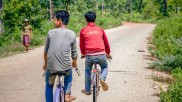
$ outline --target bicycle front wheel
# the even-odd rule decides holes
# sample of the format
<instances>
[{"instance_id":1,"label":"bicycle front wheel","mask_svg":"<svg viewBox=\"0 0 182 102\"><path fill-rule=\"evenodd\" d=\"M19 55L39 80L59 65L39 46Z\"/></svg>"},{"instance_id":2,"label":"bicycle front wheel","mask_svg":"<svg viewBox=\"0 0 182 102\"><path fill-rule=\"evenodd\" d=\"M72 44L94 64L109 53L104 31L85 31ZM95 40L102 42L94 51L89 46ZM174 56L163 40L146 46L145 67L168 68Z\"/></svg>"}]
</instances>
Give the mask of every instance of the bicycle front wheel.
<instances>
[{"instance_id":1,"label":"bicycle front wheel","mask_svg":"<svg viewBox=\"0 0 182 102\"><path fill-rule=\"evenodd\" d=\"M59 88L57 88L55 92L55 97L54 102L64 102L64 92Z\"/></svg>"},{"instance_id":2,"label":"bicycle front wheel","mask_svg":"<svg viewBox=\"0 0 182 102\"><path fill-rule=\"evenodd\" d=\"M61 97L60 92L60 88L56 88L55 95L54 102L61 102L60 99Z\"/></svg>"}]
</instances>

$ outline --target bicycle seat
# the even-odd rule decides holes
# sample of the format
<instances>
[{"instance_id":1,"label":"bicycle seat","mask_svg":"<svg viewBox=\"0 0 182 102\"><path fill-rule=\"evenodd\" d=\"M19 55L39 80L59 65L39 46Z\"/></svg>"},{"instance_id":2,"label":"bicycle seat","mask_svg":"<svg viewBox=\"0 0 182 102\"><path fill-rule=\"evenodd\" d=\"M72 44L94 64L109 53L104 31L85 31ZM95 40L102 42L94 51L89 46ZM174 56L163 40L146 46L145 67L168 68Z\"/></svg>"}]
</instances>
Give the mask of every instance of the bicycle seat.
<instances>
[{"instance_id":1,"label":"bicycle seat","mask_svg":"<svg viewBox=\"0 0 182 102\"><path fill-rule=\"evenodd\" d=\"M100 61L98 59L94 59L90 61L92 62L90 63L95 64L99 64Z\"/></svg>"}]
</instances>

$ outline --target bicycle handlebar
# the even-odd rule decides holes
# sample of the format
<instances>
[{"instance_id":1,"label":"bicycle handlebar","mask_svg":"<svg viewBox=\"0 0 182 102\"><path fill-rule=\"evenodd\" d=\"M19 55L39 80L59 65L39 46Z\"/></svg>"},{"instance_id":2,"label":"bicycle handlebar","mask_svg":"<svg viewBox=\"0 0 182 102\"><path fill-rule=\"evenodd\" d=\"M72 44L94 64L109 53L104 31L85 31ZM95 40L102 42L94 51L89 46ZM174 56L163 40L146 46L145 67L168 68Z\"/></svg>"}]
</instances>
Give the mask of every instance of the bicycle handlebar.
<instances>
[{"instance_id":1,"label":"bicycle handlebar","mask_svg":"<svg viewBox=\"0 0 182 102\"><path fill-rule=\"evenodd\" d=\"M79 76L80 76L80 72L77 66L75 69L78 75Z\"/></svg>"},{"instance_id":2,"label":"bicycle handlebar","mask_svg":"<svg viewBox=\"0 0 182 102\"><path fill-rule=\"evenodd\" d=\"M110 56L106 58L110 61L111 64L111 62L112 56Z\"/></svg>"},{"instance_id":3,"label":"bicycle handlebar","mask_svg":"<svg viewBox=\"0 0 182 102\"><path fill-rule=\"evenodd\" d=\"M43 74L43 78L45 76L46 72L46 70L44 70Z\"/></svg>"},{"instance_id":4,"label":"bicycle handlebar","mask_svg":"<svg viewBox=\"0 0 182 102\"><path fill-rule=\"evenodd\" d=\"M83 56L82 54L81 59L82 59L86 57L87 56Z\"/></svg>"}]
</instances>

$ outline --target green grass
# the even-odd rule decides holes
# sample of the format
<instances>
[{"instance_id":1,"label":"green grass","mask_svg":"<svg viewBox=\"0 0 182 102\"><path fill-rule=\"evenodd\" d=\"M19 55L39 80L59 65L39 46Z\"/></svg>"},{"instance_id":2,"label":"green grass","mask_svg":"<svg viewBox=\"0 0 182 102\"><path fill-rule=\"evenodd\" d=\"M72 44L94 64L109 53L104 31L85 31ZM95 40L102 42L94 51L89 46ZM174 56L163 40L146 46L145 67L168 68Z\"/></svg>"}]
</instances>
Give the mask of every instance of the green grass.
<instances>
[{"instance_id":1,"label":"green grass","mask_svg":"<svg viewBox=\"0 0 182 102\"><path fill-rule=\"evenodd\" d=\"M0 57L5 57L15 54L19 53L24 51L25 49L21 43L15 43L6 47L0 47Z\"/></svg>"},{"instance_id":2,"label":"green grass","mask_svg":"<svg viewBox=\"0 0 182 102\"><path fill-rule=\"evenodd\" d=\"M175 80L173 78L160 76L153 76L155 75L151 76L154 81L165 83L170 84L175 82Z\"/></svg>"}]
</instances>

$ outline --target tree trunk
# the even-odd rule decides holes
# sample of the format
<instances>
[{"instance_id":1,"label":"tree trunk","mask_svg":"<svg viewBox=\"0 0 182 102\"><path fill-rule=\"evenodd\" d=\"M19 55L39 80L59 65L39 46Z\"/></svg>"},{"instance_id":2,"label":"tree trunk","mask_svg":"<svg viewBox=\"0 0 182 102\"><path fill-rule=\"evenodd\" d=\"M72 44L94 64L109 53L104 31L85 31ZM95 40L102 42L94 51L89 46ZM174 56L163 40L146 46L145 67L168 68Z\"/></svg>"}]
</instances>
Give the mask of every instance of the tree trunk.
<instances>
[{"instance_id":1,"label":"tree trunk","mask_svg":"<svg viewBox=\"0 0 182 102\"><path fill-rule=\"evenodd\" d=\"M163 14L165 16L169 15L167 13L167 0L163 0L164 5L164 9Z\"/></svg>"},{"instance_id":2,"label":"tree trunk","mask_svg":"<svg viewBox=\"0 0 182 102\"><path fill-rule=\"evenodd\" d=\"M0 0L0 11L2 8L2 0Z\"/></svg>"},{"instance_id":3,"label":"tree trunk","mask_svg":"<svg viewBox=\"0 0 182 102\"><path fill-rule=\"evenodd\" d=\"M132 15L132 0L130 0L130 15Z\"/></svg>"},{"instance_id":4,"label":"tree trunk","mask_svg":"<svg viewBox=\"0 0 182 102\"><path fill-rule=\"evenodd\" d=\"M50 0L50 18L51 22L53 18L53 4L52 0Z\"/></svg>"},{"instance_id":5,"label":"tree trunk","mask_svg":"<svg viewBox=\"0 0 182 102\"><path fill-rule=\"evenodd\" d=\"M98 10L98 0L96 0L96 10Z\"/></svg>"},{"instance_id":6,"label":"tree trunk","mask_svg":"<svg viewBox=\"0 0 182 102\"><path fill-rule=\"evenodd\" d=\"M142 7L143 3L143 0L140 0L140 5L139 3L138 11L140 11Z\"/></svg>"},{"instance_id":7,"label":"tree trunk","mask_svg":"<svg viewBox=\"0 0 182 102\"><path fill-rule=\"evenodd\" d=\"M104 12L104 0L102 0L102 16Z\"/></svg>"},{"instance_id":8,"label":"tree trunk","mask_svg":"<svg viewBox=\"0 0 182 102\"><path fill-rule=\"evenodd\" d=\"M68 6L69 6L67 2L66 2L65 6L66 4L66 8L64 9L68 10Z\"/></svg>"},{"instance_id":9,"label":"tree trunk","mask_svg":"<svg viewBox=\"0 0 182 102\"><path fill-rule=\"evenodd\" d=\"M180 8L179 4L176 4L176 13L178 14L180 12Z\"/></svg>"}]
</instances>

